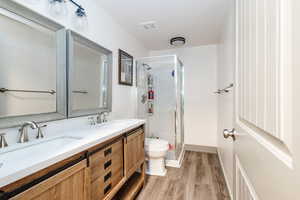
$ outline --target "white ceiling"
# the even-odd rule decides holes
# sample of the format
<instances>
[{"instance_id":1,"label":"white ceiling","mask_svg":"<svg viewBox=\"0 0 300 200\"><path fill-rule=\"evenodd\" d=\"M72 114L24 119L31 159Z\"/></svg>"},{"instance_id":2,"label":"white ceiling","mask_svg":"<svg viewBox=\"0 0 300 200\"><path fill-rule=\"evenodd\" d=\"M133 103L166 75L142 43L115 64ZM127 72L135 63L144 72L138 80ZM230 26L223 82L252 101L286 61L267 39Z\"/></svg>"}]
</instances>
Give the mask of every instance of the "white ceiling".
<instances>
[{"instance_id":1,"label":"white ceiling","mask_svg":"<svg viewBox=\"0 0 300 200\"><path fill-rule=\"evenodd\" d=\"M197 46L201 45L214 44L219 42L220 34L225 15L226 15L228 7L228 0L100 0L100 3L103 7L125 30L131 34L144 44L145 47L151 50L158 50L172 48L169 44L169 39L176 36L184 36L187 40L186 46ZM140 23L147 21L156 21L157 29L145 30L139 26Z\"/></svg>"}]
</instances>

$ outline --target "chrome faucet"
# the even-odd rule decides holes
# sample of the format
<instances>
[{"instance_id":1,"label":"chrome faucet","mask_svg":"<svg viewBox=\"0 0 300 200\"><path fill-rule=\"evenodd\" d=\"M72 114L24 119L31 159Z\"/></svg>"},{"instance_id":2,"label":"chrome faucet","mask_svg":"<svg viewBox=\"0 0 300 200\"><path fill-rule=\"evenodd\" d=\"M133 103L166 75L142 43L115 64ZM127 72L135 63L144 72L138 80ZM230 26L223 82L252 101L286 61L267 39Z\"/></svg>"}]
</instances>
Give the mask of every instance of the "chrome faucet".
<instances>
[{"instance_id":1,"label":"chrome faucet","mask_svg":"<svg viewBox=\"0 0 300 200\"><path fill-rule=\"evenodd\" d=\"M103 120L104 124L106 122L108 122L107 115L108 117L108 112L104 112L103 115Z\"/></svg>"},{"instance_id":2,"label":"chrome faucet","mask_svg":"<svg viewBox=\"0 0 300 200\"><path fill-rule=\"evenodd\" d=\"M99 124L104 123L108 121L107 118L108 112L104 111L106 112L102 112L98 114L97 119L97 123Z\"/></svg>"},{"instance_id":3,"label":"chrome faucet","mask_svg":"<svg viewBox=\"0 0 300 200\"><path fill-rule=\"evenodd\" d=\"M29 141L28 134L28 127L31 127L33 129L37 129L38 127L37 123L33 121L29 122L25 122L21 127L19 130L20 134L19 141L19 143L24 143Z\"/></svg>"},{"instance_id":4,"label":"chrome faucet","mask_svg":"<svg viewBox=\"0 0 300 200\"><path fill-rule=\"evenodd\" d=\"M5 136L6 134L5 133L1 133L0 136L0 148L3 148L8 146L7 142L6 141Z\"/></svg>"}]
</instances>

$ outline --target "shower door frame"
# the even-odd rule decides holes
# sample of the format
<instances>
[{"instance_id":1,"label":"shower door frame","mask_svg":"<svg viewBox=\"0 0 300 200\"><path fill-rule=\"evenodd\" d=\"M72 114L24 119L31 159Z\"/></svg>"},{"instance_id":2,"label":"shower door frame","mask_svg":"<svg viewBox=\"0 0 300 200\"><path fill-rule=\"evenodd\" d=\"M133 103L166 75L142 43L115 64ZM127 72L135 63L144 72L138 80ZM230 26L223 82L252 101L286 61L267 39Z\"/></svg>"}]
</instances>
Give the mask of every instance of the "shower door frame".
<instances>
[{"instance_id":1,"label":"shower door frame","mask_svg":"<svg viewBox=\"0 0 300 200\"><path fill-rule=\"evenodd\" d=\"M177 55L174 55L174 62L175 80L174 78L175 83L175 87L176 105L176 111L175 117L176 115L175 122L175 154L176 160L179 159L181 154L182 154L184 146L184 67L183 62L179 59ZM178 132L177 127L180 127L180 137L181 139L179 148L177 145L177 136ZM179 73L181 76L181 86L178 84L180 84L178 78L178 66L181 70L181 72ZM179 123L177 119L178 117L178 110L181 109L180 112L180 121ZM180 96L180 101L178 100L178 96ZM181 87L181 91L177 89ZM178 91L180 91L180 94L178 94ZM180 106L180 102L181 100L181 104Z\"/></svg>"}]
</instances>

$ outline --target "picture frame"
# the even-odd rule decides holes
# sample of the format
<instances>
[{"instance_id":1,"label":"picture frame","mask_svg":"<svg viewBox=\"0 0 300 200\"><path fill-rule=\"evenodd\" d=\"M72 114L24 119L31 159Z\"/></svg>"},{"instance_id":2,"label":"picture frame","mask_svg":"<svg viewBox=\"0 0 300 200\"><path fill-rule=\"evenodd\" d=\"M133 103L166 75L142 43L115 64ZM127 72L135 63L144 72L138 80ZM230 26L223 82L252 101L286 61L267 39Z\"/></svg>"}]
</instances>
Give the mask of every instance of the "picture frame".
<instances>
[{"instance_id":1,"label":"picture frame","mask_svg":"<svg viewBox=\"0 0 300 200\"><path fill-rule=\"evenodd\" d=\"M120 49L119 50L119 84L123 85L132 86L133 84L133 56L132 56L126 52Z\"/></svg>"}]
</instances>

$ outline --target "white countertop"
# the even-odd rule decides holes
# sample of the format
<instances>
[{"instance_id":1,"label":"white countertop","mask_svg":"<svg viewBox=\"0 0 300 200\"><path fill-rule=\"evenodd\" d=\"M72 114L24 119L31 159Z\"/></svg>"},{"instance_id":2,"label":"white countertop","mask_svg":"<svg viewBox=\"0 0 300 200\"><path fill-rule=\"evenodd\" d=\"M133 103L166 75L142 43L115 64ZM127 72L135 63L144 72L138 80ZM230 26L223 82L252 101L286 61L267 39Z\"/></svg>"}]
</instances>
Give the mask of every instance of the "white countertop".
<instances>
[{"instance_id":1,"label":"white countertop","mask_svg":"<svg viewBox=\"0 0 300 200\"><path fill-rule=\"evenodd\" d=\"M122 134L145 123L145 120L131 119L126 120L117 120L109 122L105 124L87 127L82 129L63 132L58 136L46 138L23 144L17 144L7 148L0 150L0 187L7 185L34 173L49 166L90 148L96 145L104 142L112 138Z\"/></svg>"}]
</instances>

